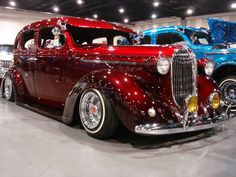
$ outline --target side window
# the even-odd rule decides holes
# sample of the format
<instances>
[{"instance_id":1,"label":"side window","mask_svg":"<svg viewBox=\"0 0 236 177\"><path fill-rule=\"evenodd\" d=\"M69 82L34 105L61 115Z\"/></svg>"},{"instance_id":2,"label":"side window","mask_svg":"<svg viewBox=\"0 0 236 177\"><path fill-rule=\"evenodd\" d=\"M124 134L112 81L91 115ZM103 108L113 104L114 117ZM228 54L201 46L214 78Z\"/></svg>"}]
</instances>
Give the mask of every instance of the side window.
<instances>
[{"instance_id":1,"label":"side window","mask_svg":"<svg viewBox=\"0 0 236 177\"><path fill-rule=\"evenodd\" d=\"M99 38L93 39L92 44L108 44L107 39L106 37L101 37L103 38Z\"/></svg>"},{"instance_id":2,"label":"side window","mask_svg":"<svg viewBox=\"0 0 236 177\"><path fill-rule=\"evenodd\" d=\"M34 36L35 32L33 31L30 31L23 33L23 41L22 46L23 44L23 49L28 50L33 50L31 51L35 50L35 43Z\"/></svg>"},{"instance_id":3,"label":"side window","mask_svg":"<svg viewBox=\"0 0 236 177\"><path fill-rule=\"evenodd\" d=\"M65 43L65 38L63 34L60 30L59 28L55 27L52 27L48 28L44 28L40 30L39 37L39 44L40 48L47 49L62 47Z\"/></svg>"},{"instance_id":4,"label":"side window","mask_svg":"<svg viewBox=\"0 0 236 177\"><path fill-rule=\"evenodd\" d=\"M156 44L162 45L167 44L173 44L175 43L184 41L182 37L179 35L175 33L164 33L166 34L161 34L157 35L156 42Z\"/></svg>"},{"instance_id":5,"label":"side window","mask_svg":"<svg viewBox=\"0 0 236 177\"><path fill-rule=\"evenodd\" d=\"M145 35L144 38L141 39L141 43L139 44L151 44L151 37L147 35Z\"/></svg>"},{"instance_id":6,"label":"side window","mask_svg":"<svg viewBox=\"0 0 236 177\"><path fill-rule=\"evenodd\" d=\"M114 36L113 41L113 46L124 45L130 45L130 44L129 40L124 36L120 35L118 36Z\"/></svg>"}]
</instances>

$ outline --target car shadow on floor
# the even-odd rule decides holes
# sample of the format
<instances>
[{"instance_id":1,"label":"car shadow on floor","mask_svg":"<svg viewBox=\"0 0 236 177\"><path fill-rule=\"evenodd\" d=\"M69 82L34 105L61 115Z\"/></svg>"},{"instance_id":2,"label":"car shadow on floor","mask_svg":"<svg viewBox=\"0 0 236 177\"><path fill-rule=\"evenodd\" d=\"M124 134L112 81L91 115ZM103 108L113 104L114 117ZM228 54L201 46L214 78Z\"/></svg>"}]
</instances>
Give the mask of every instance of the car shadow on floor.
<instances>
[{"instance_id":1,"label":"car shadow on floor","mask_svg":"<svg viewBox=\"0 0 236 177\"><path fill-rule=\"evenodd\" d=\"M74 127L71 129L77 129L77 136L71 132L63 130L65 134L76 141L81 144L85 143L85 144L95 148L97 150L99 150L114 153L112 152L133 153L138 151L132 151L135 150L141 151L148 150L154 150L158 154L174 153L182 151L187 151L197 149L217 143L218 143L227 139L234 135L236 131L230 127L226 125L227 126L220 127L213 129L195 132L178 134L167 135L155 136L143 136L132 133L123 127L121 127L113 137L105 140L98 140L88 136L80 127ZM81 137L81 132L83 134Z\"/></svg>"},{"instance_id":2,"label":"car shadow on floor","mask_svg":"<svg viewBox=\"0 0 236 177\"><path fill-rule=\"evenodd\" d=\"M221 128L210 129L208 130L204 130L196 132L192 132L176 134L167 135L153 136L145 136L137 135L127 131L127 130L118 131L116 135L114 136L114 140L120 143L130 143L134 148L143 149L149 149L164 148L168 148L172 146L178 145L182 145L188 143L195 142L193 141L205 140L212 137L216 136L220 136L221 132L225 134L227 130L226 129L221 127ZM223 138L227 138L227 137L232 134L228 134ZM212 143L214 143L213 140Z\"/></svg>"}]
</instances>

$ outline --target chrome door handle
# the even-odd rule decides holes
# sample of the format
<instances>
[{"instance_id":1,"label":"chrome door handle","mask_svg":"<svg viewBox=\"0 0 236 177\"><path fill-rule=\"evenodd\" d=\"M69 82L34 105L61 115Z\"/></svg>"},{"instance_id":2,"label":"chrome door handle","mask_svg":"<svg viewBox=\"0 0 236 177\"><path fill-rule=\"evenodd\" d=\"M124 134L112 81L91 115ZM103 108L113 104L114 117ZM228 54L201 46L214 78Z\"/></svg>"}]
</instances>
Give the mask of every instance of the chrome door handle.
<instances>
[{"instance_id":1,"label":"chrome door handle","mask_svg":"<svg viewBox=\"0 0 236 177\"><path fill-rule=\"evenodd\" d=\"M27 61L37 61L39 59L35 58L28 58Z\"/></svg>"}]
</instances>

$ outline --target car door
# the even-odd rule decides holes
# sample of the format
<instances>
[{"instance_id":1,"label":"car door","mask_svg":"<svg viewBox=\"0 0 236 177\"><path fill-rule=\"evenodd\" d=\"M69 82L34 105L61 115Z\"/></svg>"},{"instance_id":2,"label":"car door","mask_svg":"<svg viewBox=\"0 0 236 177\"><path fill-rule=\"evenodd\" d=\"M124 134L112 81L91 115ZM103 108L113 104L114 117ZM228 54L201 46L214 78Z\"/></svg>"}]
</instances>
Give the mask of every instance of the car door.
<instances>
[{"instance_id":1,"label":"car door","mask_svg":"<svg viewBox=\"0 0 236 177\"><path fill-rule=\"evenodd\" d=\"M20 73L23 78L24 82L24 83L29 94L29 96L34 97L36 97L35 91L34 78L35 67L34 63L36 58L35 37L36 38L34 30L28 30L30 31L25 31L22 35L20 42L20 47L17 47L17 49L15 52L14 57L16 62L15 63L16 67Z\"/></svg>"},{"instance_id":2,"label":"car door","mask_svg":"<svg viewBox=\"0 0 236 177\"><path fill-rule=\"evenodd\" d=\"M37 60L35 68L35 84L36 94L40 103L56 107L63 107L67 97L70 90L70 84L66 83L69 82L65 72L67 64L69 57L69 51L67 47L63 33L56 27L46 27L39 30L38 40L37 55Z\"/></svg>"}]
</instances>

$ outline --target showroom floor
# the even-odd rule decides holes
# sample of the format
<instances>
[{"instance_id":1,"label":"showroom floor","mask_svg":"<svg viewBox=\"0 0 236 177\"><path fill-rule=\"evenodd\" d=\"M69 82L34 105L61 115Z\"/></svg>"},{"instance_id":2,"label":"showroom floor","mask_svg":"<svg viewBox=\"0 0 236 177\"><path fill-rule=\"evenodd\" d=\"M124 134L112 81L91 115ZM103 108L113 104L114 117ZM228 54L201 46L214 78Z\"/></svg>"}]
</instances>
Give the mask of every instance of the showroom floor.
<instances>
[{"instance_id":1,"label":"showroom floor","mask_svg":"<svg viewBox=\"0 0 236 177\"><path fill-rule=\"evenodd\" d=\"M153 137L143 137L134 135L121 130L113 139L104 141L94 139L88 136L85 131L78 128L71 128L59 122L33 112L15 105L0 98L0 177L79 177L99 176L118 177L128 176L145 177L157 176L166 177L180 176L223 177L221 176L235 177L236 171L236 120L231 120L231 125L216 130L184 135Z\"/></svg>"}]
</instances>

